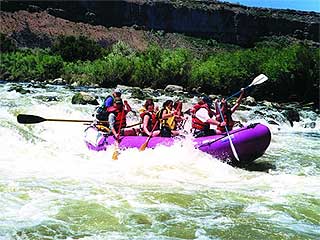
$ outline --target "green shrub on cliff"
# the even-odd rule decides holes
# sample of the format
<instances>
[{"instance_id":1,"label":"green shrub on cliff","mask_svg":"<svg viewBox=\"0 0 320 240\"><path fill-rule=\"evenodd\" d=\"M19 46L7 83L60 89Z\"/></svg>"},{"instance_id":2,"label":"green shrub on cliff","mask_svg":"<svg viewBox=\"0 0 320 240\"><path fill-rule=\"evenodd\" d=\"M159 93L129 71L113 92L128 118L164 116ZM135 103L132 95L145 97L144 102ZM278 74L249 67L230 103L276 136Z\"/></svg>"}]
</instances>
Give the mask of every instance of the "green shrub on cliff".
<instances>
[{"instance_id":1,"label":"green shrub on cliff","mask_svg":"<svg viewBox=\"0 0 320 240\"><path fill-rule=\"evenodd\" d=\"M245 80L249 78L249 71L243 66L247 63L241 59L244 52L240 51L236 51L234 52L218 53L211 56L207 59L203 61L197 61L194 65L188 83L191 88L196 87L200 87L204 90L212 92L217 92L221 91L226 92L245 84Z\"/></svg>"},{"instance_id":2,"label":"green shrub on cliff","mask_svg":"<svg viewBox=\"0 0 320 240\"><path fill-rule=\"evenodd\" d=\"M251 49L235 49L213 52L203 57L195 56L186 49L164 49L154 45L142 52L135 52L126 44L119 42L111 47L108 52L104 50L100 58L92 61L88 60L64 61L60 55L52 55L47 51L37 49L12 52L8 53L1 53L0 74L6 79L14 79L29 80L33 79L44 80L62 76L70 83L76 82L82 85L98 85L104 87L110 87L120 84L143 87L163 88L169 84L177 84L189 89L201 87L201 91L208 93L215 93L229 95L241 87L246 86L260 73L266 74L270 80L261 88L254 88L254 97L277 100L289 99L298 99L313 100L317 98L319 86L320 50L301 44L297 44L285 46L277 44L264 46L260 44Z\"/></svg>"},{"instance_id":3,"label":"green shrub on cliff","mask_svg":"<svg viewBox=\"0 0 320 240\"><path fill-rule=\"evenodd\" d=\"M2 53L7 52L11 52L16 50L16 46L12 40L6 37L6 35L2 33L0 33L0 52Z\"/></svg>"},{"instance_id":4,"label":"green shrub on cliff","mask_svg":"<svg viewBox=\"0 0 320 240\"><path fill-rule=\"evenodd\" d=\"M126 83L128 79L131 74L132 69L131 58L133 53L127 46L120 43L115 45L114 45L111 51L108 55L94 61L88 61L66 62L64 69L64 76L69 83L78 82L79 84L88 85L97 84L103 87L108 87Z\"/></svg>"},{"instance_id":5,"label":"green shrub on cliff","mask_svg":"<svg viewBox=\"0 0 320 240\"><path fill-rule=\"evenodd\" d=\"M319 49L315 51L301 44L297 44L283 48L263 48L259 50L265 55L265 61L260 66L260 71L266 74L269 78L269 88L266 89L265 93L278 99L289 96L296 95L295 98L299 97L303 97L307 100L315 96L316 87L315 87L319 74L319 55L317 56Z\"/></svg>"},{"instance_id":6,"label":"green shrub on cliff","mask_svg":"<svg viewBox=\"0 0 320 240\"><path fill-rule=\"evenodd\" d=\"M130 83L133 85L143 87L147 86L151 86L155 88L160 88L172 83L176 84L185 85L190 73L192 62L191 64L192 57L191 53L185 49L178 49L172 50L164 49L164 50L157 46L152 45L145 52L138 54L133 58L133 70Z\"/></svg>"},{"instance_id":7,"label":"green shrub on cliff","mask_svg":"<svg viewBox=\"0 0 320 240\"><path fill-rule=\"evenodd\" d=\"M90 61L97 59L101 57L103 53L103 48L100 46L94 41L84 36L74 37L76 36L59 36L55 42L52 48L52 52L57 55L59 55L66 61L74 61L81 60L83 61L88 60L92 60Z\"/></svg>"},{"instance_id":8,"label":"green shrub on cliff","mask_svg":"<svg viewBox=\"0 0 320 240\"><path fill-rule=\"evenodd\" d=\"M135 55L135 50L131 48L128 44L122 41L118 41L118 42L112 45L111 52L112 54L117 55L128 57L133 57L131 56Z\"/></svg>"},{"instance_id":9,"label":"green shrub on cliff","mask_svg":"<svg viewBox=\"0 0 320 240\"><path fill-rule=\"evenodd\" d=\"M192 61L192 56L190 52L184 49L176 49L174 50L164 50L161 55L161 58L159 64L159 73L161 77L155 84L158 88L159 87L165 86L172 83L180 85L186 85L186 82L189 77L191 71Z\"/></svg>"}]
</instances>

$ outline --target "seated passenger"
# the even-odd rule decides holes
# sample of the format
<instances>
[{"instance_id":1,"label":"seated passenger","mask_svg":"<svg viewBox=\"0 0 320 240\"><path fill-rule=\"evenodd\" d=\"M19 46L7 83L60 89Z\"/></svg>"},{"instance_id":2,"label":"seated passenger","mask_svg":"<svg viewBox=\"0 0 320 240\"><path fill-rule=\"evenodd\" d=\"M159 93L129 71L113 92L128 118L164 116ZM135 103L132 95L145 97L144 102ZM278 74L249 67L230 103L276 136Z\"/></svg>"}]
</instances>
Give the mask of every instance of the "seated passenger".
<instances>
[{"instance_id":1,"label":"seated passenger","mask_svg":"<svg viewBox=\"0 0 320 240\"><path fill-rule=\"evenodd\" d=\"M160 134L159 125L159 121L156 116L156 114L154 110L154 104L152 99L148 99L144 105L144 106L146 110L140 114L140 115L142 119L143 126L142 127L142 135L145 136L157 136Z\"/></svg>"},{"instance_id":2,"label":"seated passenger","mask_svg":"<svg viewBox=\"0 0 320 240\"><path fill-rule=\"evenodd\" d=\"M216 101L215 100L216 110L216 120L221 123L222 122L226 122L226 124L228 131L231 131L233 128L236 122L232 119L232 115L240 105L242 99L244 94L244 88L241 88L241 93L235 104L232 108L230 107L225 99L222 99L221 104L222 105L220 108L221 112L223 116L223 119L222 119L218 108L219 108L218 104L220 104ZM218 125L217 127L217 131L222 132L222 133L227 131L226 130L224 126Z\"/></svg>"},{"instance_id":3,"label":"seated passenger","mask_svg":"<svg viewBox=\"0 0 320 240\"><path fill-rule=\"evenodd\" d=\"M196 105L194 105L191 111L192 117L192 127L195 138L196 137L210 136L211 135L220 134L221 132L215 130L215 125L218 125L225 126L226 122L221 122L221 123L214 119L213 118L214 114L210 108L212 104L212 100L208 97L204 97L203 99L199 101Z\"/></svg>"},{"instance_id":4,"label":"seated passenger","mask_svg":"<svg viewBox=\"0 0 320 240\"><path fill-rule=\"evenodd\" d=\"M184 129L184 125L186 121L188 118L187 116L185 117L182 111L182 102L178 100L178 101L175 102L173 106L175 117L176 124L174 130L182 130Z\"/></svg>"},{"instance_id":5,"label":"seated passenger","mask_svg":"<svg viewBox=\"0 0 320 240\"><path fill-rule=\"evenodd\" d=\"M118 139L120 135L129 136L135 136L136 134L134 130L132 129L128 129L124 130L123 128L127 127L126 126L126 117L127 113L131 111L131 108L127 101L123 102L121 98L117 97L114 100L113 106L109 108L109 112L108 120L110 128L111 131L115 138Z\"/></svg>"},{"instance_id":6,"label":"seated passenger","mask_svg":"<svg viewBox=\"0 0 320 240\"><path fill-rule=\"evenodd\" d=\"M163 105L162 109L157 113L157 117L160 121L160 133L161 137L170 137L179 135L179 131L175 130L174 131L176 124L175 118L176 116L172 110L173 106L173 102L172 100L168 100L164 102Z\"/></svg>"},{"instance_id":7,"label":"seated passenger","mask_svg":"<svg viewBox=\"0 0 320 240\"><path fill-rule=\"evenodd\" d=\"M99 107L98 108L96 112L96 116L95 116L98 120L103 121L107 121L109 113L109 108L113 106L114 102L114 100L116 97L120 98L121 96L121 90L118 88L116 88L111 95L107 96L103 102L103 104Z\"/></svg>"}]
</instances>

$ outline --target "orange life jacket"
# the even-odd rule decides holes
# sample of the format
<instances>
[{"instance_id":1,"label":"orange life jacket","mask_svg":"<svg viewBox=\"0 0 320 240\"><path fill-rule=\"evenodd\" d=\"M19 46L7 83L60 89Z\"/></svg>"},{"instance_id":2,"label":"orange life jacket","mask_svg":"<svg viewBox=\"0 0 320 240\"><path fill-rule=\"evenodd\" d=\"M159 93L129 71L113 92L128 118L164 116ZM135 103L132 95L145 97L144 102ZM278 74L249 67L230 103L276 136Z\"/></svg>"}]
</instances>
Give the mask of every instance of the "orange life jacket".
<instances>
[{"instance_id":1,"label":"orange life jacket","mask_svg":"<svg viewBox=\"0 0 320 240\"><path fill-rule=\"evenodd\" d=\"M211 110L208 106L207 104L199 105L201 104L197 104L193 106L192 111L192 128L200 130L204 130L209 127L209 123L204 122L199 119L196 117L196 113L199 109L204 108L208 111L209 116L211 117L213 116L213 112Z\"/></svg>"}]
</instances>

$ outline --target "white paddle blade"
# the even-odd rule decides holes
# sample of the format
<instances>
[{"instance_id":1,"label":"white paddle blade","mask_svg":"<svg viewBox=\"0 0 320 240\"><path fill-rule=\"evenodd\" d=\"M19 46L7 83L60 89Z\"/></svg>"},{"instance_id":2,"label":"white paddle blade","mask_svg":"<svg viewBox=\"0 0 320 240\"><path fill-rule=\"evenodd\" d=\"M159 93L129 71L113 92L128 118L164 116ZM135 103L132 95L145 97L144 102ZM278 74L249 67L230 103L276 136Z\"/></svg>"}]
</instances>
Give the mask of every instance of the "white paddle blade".
<instances>
[{"instance_id":1,"label":"white paddle blade","mask_svg":"<svg viewBox=\"0 0 320 240\"><path fill-rule=\"evenodd\" d=\"M232 141L230 135L228 134L230 144L233 154L237 161L241 161L240 160L237 153Z\"/></svg>"},{"instance_id":2,"label":"white paddle blade","mask_svg":"<svg viewBox=\"0 0 320 240\"><path fill-rule=\"evenodd\" d=\"M266 75L262 74L261 74L257 76L252 82L249 86L249 87L260 84L268 80L268 77Z\"/></svg>"}]
</instances>

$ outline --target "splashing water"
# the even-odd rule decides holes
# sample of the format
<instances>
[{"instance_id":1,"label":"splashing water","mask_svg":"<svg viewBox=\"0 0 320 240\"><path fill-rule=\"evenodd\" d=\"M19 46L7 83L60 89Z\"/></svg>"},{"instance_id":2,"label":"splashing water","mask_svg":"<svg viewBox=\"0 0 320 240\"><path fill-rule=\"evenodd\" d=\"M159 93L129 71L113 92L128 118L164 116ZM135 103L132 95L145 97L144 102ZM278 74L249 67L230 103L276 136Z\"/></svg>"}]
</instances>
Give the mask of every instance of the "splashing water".
<instances>
[{"instance_id":1,"label":"splashing water","mask_svg":"<svg viewBox=\"0 0 320 240\"><path fill-rule=\"evenodd\" d=\"M264 237L268 239L320 239L320 201L319 116L306 110L301 112L302 120L291 127L280 112L274 109L267 109L262 106L252 107L236 113L236 118L248 123L259 121L268 125L268 116L276 121L279 125L269 125L273 134L271 144L265 155L247 169L234 168L200 151L194 149L190 139L186 139L183 145L178 143L171 147L162 146L140 152L136 149L129 149L120 153L118 161L112 161L113 148L100 152L92 152L87 149L83 140L84 125L77 123L45 122L31 125L21 125L16 122L17 113L26 113L42 116L46 118L91 119L91 115L94 110L93 106L71 105L71 99L74 93L79 90L61 86L48 86L42 88L21 84L32 92L24 95L9 90L13 84L1 84L0 89L0 144L1 148L0 165L0 239L260 239ZM124 98L128 99L134 109L138 109L142 103L125 93ZM98 95L108 95L108 89L84 89ZM304 128L310 119L315 122L315 128ZM134 123L140 120L132 114L130 121ZM265 118L253 113L257 111L262 112ZM44 99L56 99L48 102Z\"/></svg>"}]
</instances>

